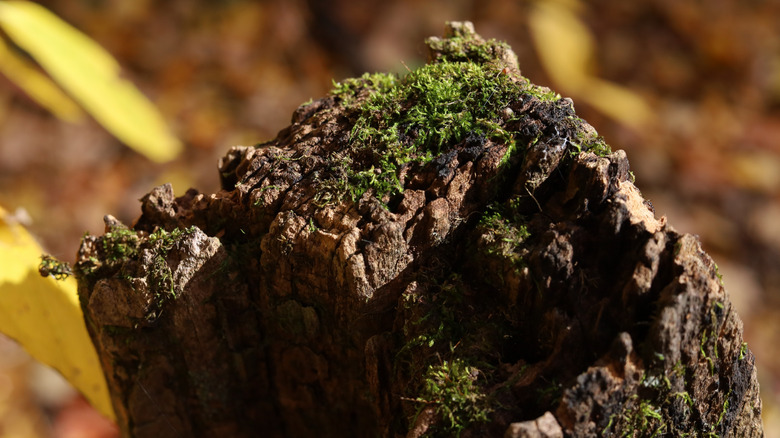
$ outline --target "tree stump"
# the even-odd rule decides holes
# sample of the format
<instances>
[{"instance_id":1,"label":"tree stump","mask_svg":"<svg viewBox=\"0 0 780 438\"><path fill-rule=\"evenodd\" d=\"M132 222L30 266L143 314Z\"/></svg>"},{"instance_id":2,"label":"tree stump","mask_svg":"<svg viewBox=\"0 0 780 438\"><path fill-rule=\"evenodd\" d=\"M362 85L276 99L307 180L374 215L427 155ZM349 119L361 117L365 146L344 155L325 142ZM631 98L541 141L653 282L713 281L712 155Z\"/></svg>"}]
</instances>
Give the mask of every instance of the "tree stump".
<instances>
[{"instance_id":1,"label":"tree stump","mask_svg":"<svg viewBox=\"0 0 780 438\"><path fill-rule=\"evenodd\" d=\"M655 214L634 185L624 151L612 152L591 126L576 116L572 102L521 77L514 53L505 44L479 37L470 23L448 23L445 37L427 39L431 62L402 78L377 73L339 83L328 96L297 108L289 125L274 140L251 147L233 147L219 163L222 191L208 195L192 190L176 198L170 185L158 186L142 199L142 215L130 229L107 215L105 235L84 237L76 265L82 307L108 381L119 425L124 437L481 436L527 437L664 436L763 436L754 356L742 340L742 326L720 281L717 267L692 235L680 234Z\"/></svg>"}]
</instances>

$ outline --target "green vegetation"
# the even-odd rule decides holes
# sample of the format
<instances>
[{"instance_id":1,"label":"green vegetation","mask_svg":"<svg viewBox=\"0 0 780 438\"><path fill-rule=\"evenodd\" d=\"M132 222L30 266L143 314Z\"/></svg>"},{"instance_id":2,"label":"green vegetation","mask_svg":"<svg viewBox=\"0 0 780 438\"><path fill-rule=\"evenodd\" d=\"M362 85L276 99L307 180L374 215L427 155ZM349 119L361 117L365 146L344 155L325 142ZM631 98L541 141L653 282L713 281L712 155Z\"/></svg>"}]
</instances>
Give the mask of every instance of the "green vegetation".
<instances>
[{"instance_id":1,"label":"green vegetation","mask_svg":"<svg viewBox=\"0 0 780 438\"><path fill-rule=\"evenodd\" d=\"M594 138L582 131L579 131L576 136L576 140L572 140L571 154L575 155L583 151L583 146L586 146L585 149L601 157L605 157L613 152L602 136L597 136ZM585 124L586 123L582 118L575 117L577 123Z\"/></svg>"},{"instance_id":2,"label":"green vegetation","mask_svg":"<svg viewBox=\"0 0 780 438\"><path fill-rule=\"evenodd\" d=\"M488 421L488 415L495 407L495 396L484 391L490 382L479 382L481 370L492 368L490 356L495 354L497 341L484 333L493 332L492 328L479 332L494 323L481 318L475 319L474 315L482 311L467 296L459 276L451 276L440 284L434 285L424 294L408 294L402 311L408 314L403 329L403 339L404 345L396 355L394 363L395 370L408 376L409 381L404 399L411 403L406 407L410 425L427 408L434 406L436 417L425 436L458 436L462 430L476 423Z\"/></svg>"},{"instance_id":3,"label":"green vegetation","mask_svg":"<svg viewBox=\"0 0 780 438\"><path fill-rule=\"evenodd\" d=\"M711 437L716 438L720 436L716 430L720 427L729 409L731 392L725 395L715 422L707 413L708 418L702 418L701 406L696 407L696 401L687 389L690 389L686 374L693 372L686 369L681 360L677 360L671 369L654 367L642 376L638 391L627 400L622 412L614 413L607 419L607 423L600 433L604 436L637 437L679 436ZM716 338L704 332L699 352L704 355L709 340ZM663 419L675 418L674 422L668 422ZM712 372L711 358L707 358Z\"/></svg>"},{"instance_id":4,"label":"green vegetation","mask_svg":"<svg viewBox=\"0 0 780 438\"><path fill-rule=\"evenodd\" d=\"M423 377L424 385L416 401L425 406L435 405L438 413L446 423L437 431L441 436L459 436L461 431L474 422L487 422L491 409L482 390L475 383L479 374L478 369L468 366L461 358L450 361L443 361L441 365L430 366Z\"/></svg>"},{"instance_id":5,"label":"green vegetation","mask_svg":"<svg viewBox=\"0 0 780 438\"><path fill-rule=\"evenodd\" d=\"M475 62L488 64L496 62L496 58L502 53L507 53L510 49L509 44L492 39L486 41L476 40L469 32L465 32L464 29L452 29L456 31L456 34L444 39L436 38L430 38L426 40L426 44L436 53L439 54L437 60L451 62Z\"/></svg>"},{"instance_id":6,"label":"green vegetation","mask_svg":"<svg viewBox=\"0 0 780 438\"><path fill-rule=\"evenodd\" d=\"M359 78L349 78L341 82L333 82L333 87L331 94L340 98L343 106L351 106L356 102L358 94L362 91L369 93L385 93L393 89L396 85L397 80L395 76L383 73L365 73Z\"/></svg>"},{"instance_id":7,"label":"green vegetation","mask_svg":"<svg viewBox=\"0 0 780 438\"><path fill-rule=\"evenodd\" d=\"M134 257L137 253L139 245L139 237L136 231L131 230L124 226L119 225L111 227L109 232L105 233L102 239L102 243L106 256L106 260L111 261L121 261L125 259Z\"/></svg>"},{"instance_id":8,"label":"green vegetation","mask_svg":"<svg viewBox=\"0 0 780 438\"><path fill-rule=\"evenodd\" d=\"M693 406L693 400L690 395L687 391L681 391L683 392L678 392L673 395L677 398L682 398L685 403L690 407L692 408Z\"/></svg>"},{"instance_id":9,"label":"green vegetation","mask_svg":"<svg viewBox=\"0 0 780 438\"><path fill-rule=\"evenodd\" d=\"M612 431L615 436L630 437L685 436L678 428L681 424L692 420L692 409L694 405L694 400L686 390L678 391L673 390L672 379L678 379L676 383L679 384L679 378L685 386L685 368L679 359L669 371L664 368L655 368L649 372L643 374L638 392L628 399L622 412L611 415L606 426L602 431L603 436L614 436L608 432ZM663 420L671 415L684 416L685 420L677 423L667 423ZM677 401L682 400L682 407Z\"/></svg>"},{"instance_id":10,"label":"green vegetation","mask_svg":"<svg viewBox=\"0 0 780 438\"><path fill-rule=\"evenodd\" d=\"M339 199L348 194L354 201L370 189L379 197L400 193L403 189L399 176L401 168L412 163L425 163L445 151L447 147L464 139L469 135L482 135L506 142L512 142L512 134L504 130L500 122L499 111L521 95L521 87L496 68L471 62L455 62L444 61L424 66L401 79L381 74L365 75L360 79L352 79L336 85L332 92L345 106L356 105L357 118L350 135L350 152L332 164L342 169L342 179L331 187L336 193L328 194ZM361 101L357 98L366 90L370 94Z\"/></svg>"},{"instance_id":11,"label":"green vegetation","mask_svg":"<svg viewBox=\"0 0 780 438\"><path fill-rule=\"evenodd\" d=\"M169 296L176 299L176 293L173 282L172 273L167 261L168 254L175 244L184 236L192 233L195 229L193 226L186 229L181 229L177 228L170 232L163 229L159 228L149 235L148 241L150 248L154 253L153 263L149 275L149 284L152 288L158 301L158 305L162 305L162 297Z\"/></svg>"},{"instance_id":12,"label":"green vegetation","mask_svg":"<svg viewBox=\"0 0 780 438\"><path fill-rule=\"evenodd\" d=\"M709 366L711 375L714 375L714 362L711 357L708 356L705 350L705 345L707 344L708 338L707 334L707 330L703 330L700 346L700 352L703 358L708 361Z\"/></svg>"},{"instance_id":13,"label":"green vegetation","mask_svg":"<svg viewBox=\"0 0 780 438\"><path fill-rule=\"evenodd\" d=\"M658 407L648 400L640 400L635 404L633 408L624 413L624 428L621 437L634 437L638 432L642 436L656 437L665 432L667 428L666 424L662 420L662 416Z\"/></svg>"},{"instance_id":14,"label":"green vegetation","mask_svg":"<svg viewBox=\"0 0 780 438\"><path fill-rule=\"evenodd\" d=\"M483 234L486 245L485 250L488 255L501 257L512 261L518 268L522 266L522 257L519 250L524 242L530 235L522 217L517 214L516 202L511 202L506 206L491 206L480 221L478 225Z\"/></svg>"},{"instance_id":15,"label":"green vegetation","mask_svg":"<svg viewBox=\"0 0 780 438\"><path fill-rule=\"evenodd\" d=\"M436 346L443 350L451 348L453 340L459 340L464 334L458 310L463 304L463 294L459 284L460 279L456 277L451 279L440 286L440 289L427 300L423 301L423 297L412 295L405 296L406 310L421 313L414 318L408 319L404 327L404 334L409 337L405 345L398 353L396 359L400 360L407 354L413 357L410 350L420 347L430 349Z\"/></svg>"},{"instance_id":16,"label":"green vegetation","mask_svg":"<svg viewBox=\"0 0 780 438\"><path fill-rule=\"evenodd\" d=\"M724 286L723 277L721 273L719 272L719 268L717 264L718 263L713 263L714 265L715 270L715 274L719 281L720 286ZM722 307L722 302L721 305Z\"/></svg>"},{"instance_id":17,"label":"green vegetation","mask_svg":"<svg viewBox=\"0 0 780 438\"><path fill-rule=\"evenodd\" d=\"M39 267L39 272L42 276L46 277L50 275L57 280L63 280L73 274L72 270L69 264L58 260L47 254L43 254L41 257L41 261Z\"/></svg>"},{"instance_id":18,"label":"green vegetation","mask_svg":"<svg viewBox=\"0 0 780 438\"><path fill-rule=\"evenodd\" d=\"M733 389L729 389L729 391L726 396L716 426L721 424L724 417L728 410L730 404L729 399L731 395Z\"/></svg>"},{"instance_id":19,"label":"green vegetation","mask_svg":"<svg viewBox=\"0 0 780 438\"><path fill-rule=\"evenodd\" d=\"M79 262L76 267L76 272L87 282L98 276L105 278L112 277L129 280L138 275L136 262L142 257L151 257L151 264L148 271L144 273L151 293L154 297L153 309L149 309L148 319L153 320L158 317L165 301L170 298L175 299L177 295L170 266L167 261L169 253L181 238L195 231L195 227L169 231L159 228L143 239L144 233L130 229L121 224L112 226L104 236L96 238L85 236L85 240L89 239L94 242L103 254L100 258L92 257L88 260Z\"/></svg>"},{"instance_id":20,"label":"green vegetation","mask_svg":"<svg viewBox=\"0 0 780 438\"><path fill-rule=\"evenodd\" d=\"M511 156L524 151L529 143L528 135L519 132L526 114L516 114L510 106L532 98L562 106L561 96L546 88L531 84L526 78L510 73L504 64L510 51L504 43L478 40L467 34L445 39L432 39L427 42L437 54L435 61L410 72L401 78L385 74L366 74L359 78L336 83L331 93L354 122L347 150L329 157L331 174L322 179L316 201L322 205L347 199L356 200L369 191L382 201L404 190L403 170L424 165L468 138L488 139L509 146L503 164ZM610 150L603 141L583 132L565 142L574 150L590 149L600 154ZM585 122L577 117L569 120L575 129Z\"/></svg>"}]
</instances>

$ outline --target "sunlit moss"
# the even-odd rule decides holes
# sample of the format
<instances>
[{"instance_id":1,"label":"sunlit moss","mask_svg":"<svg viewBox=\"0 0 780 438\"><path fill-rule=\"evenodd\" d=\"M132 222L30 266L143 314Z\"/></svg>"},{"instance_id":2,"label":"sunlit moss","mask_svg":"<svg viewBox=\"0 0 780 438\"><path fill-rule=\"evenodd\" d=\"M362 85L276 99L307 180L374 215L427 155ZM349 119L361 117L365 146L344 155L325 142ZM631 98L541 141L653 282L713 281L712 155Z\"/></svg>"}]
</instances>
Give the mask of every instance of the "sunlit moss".
<instances>
[{"instance_id":1,"label":"sunlit moss","mask_svg":"<svg viewBox=\"0 0 780 438\"><path fill-rule=\"evenodd\" d=\"M479 375L479 370L466 364L463 360L456 359L451 361L444 361L439 365L433 365L429 367L423 377L423 386L416 401L421 404L419 412L426 406L434 406L437 414L441 417L441 422L429 436L458 436L463 429L476 422L488 422L488 416L492 411L487 402L487 397L480 387L475 383Z\"/></svg>"}]
</instances>

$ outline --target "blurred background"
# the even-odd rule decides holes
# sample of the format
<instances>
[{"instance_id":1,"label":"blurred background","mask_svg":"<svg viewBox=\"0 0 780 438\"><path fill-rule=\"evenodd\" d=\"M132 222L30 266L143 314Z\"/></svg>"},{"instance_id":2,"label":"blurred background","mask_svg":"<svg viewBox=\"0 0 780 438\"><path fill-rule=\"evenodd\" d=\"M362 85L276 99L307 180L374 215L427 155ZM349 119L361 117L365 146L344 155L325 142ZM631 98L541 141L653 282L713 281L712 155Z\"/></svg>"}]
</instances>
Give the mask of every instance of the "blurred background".
<instances>
[{"instance_id":1,"label":"blurred background","mask_svg":"<svg viewBox=\"0 0 780 438\"><path fill-rule=\"evenodd\" d=\"M10 81L0 75L0 204L17 215L55 257L72 262L83 233L103 233L102 215L112 214L129 225L141 214L138 199L156 185L171 181L178 196L192 186L205 193L218 191L217 160L233 145L249 145L269 139L288 124L293 110L301 103L324 96L336 81L368 71L403 72L425 62L424 38L442 34L445 20L471 20L482 37L507 41L517 53L523 74L536 84L549 86L574 100L578 114L592 124L613 148L626 150L640 190L678 231L696 234L720 268L726 287L745 325L745 338L757 358L767 438L780 438L780 116L780 0L711 0L707 2L674 0L590 0L586 5L570 1L468 0L451 1L375 0L356 2L352 0L193 1L49 0L38 2L97 41L120 61L125 75L156 103L186 150L170 164L156 164L124 146L94 121L72 124L61 121L38 106ZM12 341L0 338L0 437L113 437L117 432L49 371L31 361Z\"/></svg>"}]
</instances>

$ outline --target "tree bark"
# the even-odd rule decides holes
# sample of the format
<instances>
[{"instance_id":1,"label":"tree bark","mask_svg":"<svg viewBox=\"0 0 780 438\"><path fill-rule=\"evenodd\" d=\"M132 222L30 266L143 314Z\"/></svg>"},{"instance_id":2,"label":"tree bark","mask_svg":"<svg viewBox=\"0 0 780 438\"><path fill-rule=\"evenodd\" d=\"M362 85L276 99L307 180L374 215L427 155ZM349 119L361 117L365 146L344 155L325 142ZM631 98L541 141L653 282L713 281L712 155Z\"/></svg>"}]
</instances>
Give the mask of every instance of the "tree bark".
<instances>
[{"instance_id":1,"label":"tree bark","mask_svg":"<svg viewBox=\"0 0 780 438\"><path fill-rule=\"evenodd\" d=\"M632 182L625 153L611 152L590 126L576 116L571 102L523 79L509 47L477 36L469 23L449 23L445 39L429 38L431 84L420 72L403 79L368 76L344 83L326 97L296 109L290 125L268 144L232 148L219 163L222 191L208 195L192 190L177 198L168 184L154 189L142 199L142 215L131 229L106 216L106 235L84 237L76 266L82 307L108 381L120 428L124 437L374 436L395 437L448 436L565 437L626 436L763 436L754 356L742 340L742 326L720 281L716 266L693 236L679 233L654 213ZM456 93L450 101L422 107L424 101L437 93ZM409 118L423 108L428 112L425 120Z\"/></svg>"}]
</instances>

